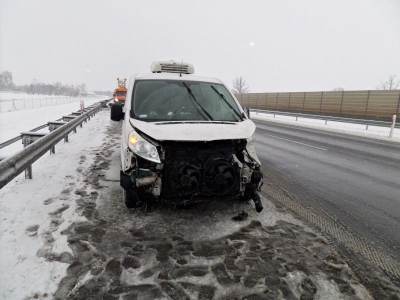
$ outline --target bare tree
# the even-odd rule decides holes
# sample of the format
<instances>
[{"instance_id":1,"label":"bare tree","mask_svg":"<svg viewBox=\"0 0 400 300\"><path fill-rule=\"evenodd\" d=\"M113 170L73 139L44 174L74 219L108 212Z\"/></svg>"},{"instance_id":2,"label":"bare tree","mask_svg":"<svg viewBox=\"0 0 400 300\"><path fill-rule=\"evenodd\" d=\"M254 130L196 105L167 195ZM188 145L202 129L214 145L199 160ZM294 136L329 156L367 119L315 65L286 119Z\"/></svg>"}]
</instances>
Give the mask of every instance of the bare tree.
<instances>
[{"instance_id":1,"label":"bare tree","mask_svg":"<svg viewBox=\"0 0 400 300\"><path fill-rule=\"evenodd\" d=\"M15 86L13 81L13 77L11 72L7 71L3 71L5 72L0 73L0 90L10 90L14 88Z\"/></svg>"},{"instance_id":2,"label":"bare tree","mask_svg":"<svg viewBox=\"0 0 400 300\"><path fill-rule=\"evenodd\" d=\"M392 90L399 89L400 87L400 81L398 80L396 80L396 75L390 75L388 79L385 82L381 83L380 87L379 88L383 90Z\"/></svg>"},{"instance_id":3,"label":"bare tree","mask_svg":"<svg viewBox=\"0 0 400 300\"><path fill-rule=\"evenodd\" d=\"M233 92L236 94L241 95L248 92L249 90L249 88L246 81L244 80L242 76L238 76L240 77L235 78L233 82Z\"/></svg>"}]
</instances>

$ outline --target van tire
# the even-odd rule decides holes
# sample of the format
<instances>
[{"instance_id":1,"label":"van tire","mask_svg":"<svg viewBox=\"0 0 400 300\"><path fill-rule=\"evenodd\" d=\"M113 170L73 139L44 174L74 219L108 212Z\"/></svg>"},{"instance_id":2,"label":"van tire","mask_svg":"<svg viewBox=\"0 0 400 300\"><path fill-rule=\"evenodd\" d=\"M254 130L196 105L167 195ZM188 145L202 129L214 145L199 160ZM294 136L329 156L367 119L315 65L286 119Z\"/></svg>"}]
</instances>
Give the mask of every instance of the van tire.
<instances>
[{"instance_id":1,"label":"van tire","mask_svg":"<svg viewBox=\"0 0 400 300\"><path fill-rule=\"evenodd\" d=\"M138 193L134 189L128 188L130 189L123 189L123 199L127 208L136 208L140 206L141 206L142 202L140 200Z\"/></svg>"}]
</instances>

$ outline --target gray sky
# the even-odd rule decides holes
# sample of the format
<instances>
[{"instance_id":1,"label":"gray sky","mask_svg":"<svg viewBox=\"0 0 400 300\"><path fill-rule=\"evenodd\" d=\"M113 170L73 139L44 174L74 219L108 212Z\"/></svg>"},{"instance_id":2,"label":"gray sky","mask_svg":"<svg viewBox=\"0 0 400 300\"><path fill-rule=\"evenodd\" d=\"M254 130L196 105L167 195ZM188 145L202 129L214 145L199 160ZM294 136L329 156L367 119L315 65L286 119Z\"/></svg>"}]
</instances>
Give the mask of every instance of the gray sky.
<instances>
[{"instance_id":1,"label":"gray sky","mask_svg":"<svg viewBox=\"0 0 400 300\"><path fill-rule=\"evenodd\" d=\"M197 74L218 77L230 85L236 76L241 75L246 79L252 91L293 91L330 90L337 87L348 89L373 89L391 74L397 74L400 78L400 0L252 0L245 1L225 0L141 0L0 0L0 70L11 70L17 84L30 83L34 78L45 82L86 83L90 89L106 90L114 88L116 76L128 76L137 72L148 72L151 61L171 58L193 63Z\"/></svg>"}]
</instances>

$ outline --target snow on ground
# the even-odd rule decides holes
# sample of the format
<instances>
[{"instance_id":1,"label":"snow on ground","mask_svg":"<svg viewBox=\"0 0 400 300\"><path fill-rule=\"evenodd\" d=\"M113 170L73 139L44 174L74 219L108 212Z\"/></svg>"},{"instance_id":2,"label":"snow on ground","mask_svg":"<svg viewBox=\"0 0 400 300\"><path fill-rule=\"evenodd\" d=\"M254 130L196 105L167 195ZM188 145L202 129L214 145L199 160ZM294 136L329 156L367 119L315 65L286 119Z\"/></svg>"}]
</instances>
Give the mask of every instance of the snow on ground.
<instances>
[{"instance_id":1,"label":"snow on ground","mask_svg":"<svg viewBox=\"0 0 400 300\"><path fill-rule=\"evenodd\" d=\"M121 190L118 179L120 124L109 121L109 111L105 110L97 115L70 137L70 143L56 145L56 155L46 155L33 165L33 180L25 180L22 175L0 191L0 299L65 299L72 295L77 299L86 300L89 294L94 299L104 299L107 295L111 298L134 296L143 292L143 299L153 299L147 293L154 295L177 293L174 298L182 298L176 285L187 283L185 293L196 295L200 293L191 291L192 287L205 287L217 297L229 299L253 293L261 294L267 291L278 298L284 290L297 295L315 295L315 299L346 299L353 289L359 294L367 296L358 299L368 299L369 294L326 241L292 217L278 211L268 199L263 198L265 210L259 215L245 203L214 202L197 209L175 210L163 206L150 213L126 210L121 200ZM230 218L244 208L249 209L249 219L240 223L235 222ZM228 268L240 280L234 283L232 278L226 274ZM226 260L226 256L237 257L237 261ZM286 272L285 265L294 270ZM358 288L349 289L350 284Z\"/></svg>"},{"instance_id":2,"label":"snow on ground","mask_svg":"<svg viewBox=\"0 0 400 300\"><path fill-rule=\"evenodd\" d=\"M22 131L27 131L33 128L48 122L49 121L53 121L67 114L80 109L80 102L72 102L74 103L59 104L61 105L43 107L26 110L15 111L3 113L0 113L0 142L16 136ZM84 100L85 107L103 99L96 98L91 98Z\"/></svg>"},{"instance_id":3,"label":"snow on ground","mask_svg":"<svg viewBox=\"0 0 400 300\"><path fill-rule=\"evenodd\" d=\"M4 113L0 113L0 143L17 136L22 132L27 131L46 123L50 121L53 121L80 109L80 102L70 103L24 110L15 111ZM22 149L22 142L19 141L11 145L0 150L0 157L6 157ZM104 98L90 98L84 102L85 106L88 106L100 100L105 99Z\"/></svg>"},{"instance_id":4,"label":"snow on ground","mask_svg":"<svg viewBox=\"0 0 400 300\"><path fill-rule=\"evenodd\" d=\"M12 111L33 109L42 107L59 105L73 103L78 103L82 100L90 100L94 99L105 98L103 96L91 95L83 97L81 96L75 97L59 95L49 95L33 94L29 94L18 92L10 92L0 91L0 113L12 112Z\"/></svg>"},{"instance_id":5,"label":"snow on ground","mask_svg":"<svg viewBox=\"0 0 400 300\"><path fill-rule=\"evenodd\" d=\"M319 129L336 132L378 139L400 142L400 129L395 127L393 137L389 138L390 127L368 126L368 130L366 130L366 125L360 124L338 122L332 121L328 121L326 125L324 120L313 119L307 118L299 117L297 122L295 116L286 116L276 114L275 119L272 113L263 113L251 111L251 118L255 119L272 121L274 122L288 124L305 127Z\"/></svg>"},{"instance_id":6,"label":"snow on ground","mask_svg":"<svg viewBox=\"0 0 400 300\"><path fill-rule=\"evenodd\" d=\"M71 134L69 143L60 142L56 147L56 154L50 156L46 154L33 165L33 180L25 180L22 175L0 190L0 299L23 299L27 297L33 297L51 298L51 294L56 288L59 281L65 274L71 255L65 236L59 233L79 218L75 215L75 200L70 196L62 196L64 191L82 180L80 173L76 171L78 166L85 167L86 162L82 161L83 156L90 157L93 149L100 146L104 135L104 118L108 117L108 112L104 111L99 113L81 128L78 128L77 134ZM44 117L39 114L33 123L25 124L27 129L48 119L53 119L54 110ZM72 105L65 107L57 107L60 115L75 109Z\"/></svg>"},{"instance_id":7,"label":"snow on ground","mask_svg":"<svg viewBox=\"0 0 400 300\"><path fill-rule=\"evenodd\" d=\"M0 91L0 101L5 100L11 100L30 99L39 99L50 98L55 97L55 96L49 95L33 94L29 94L24 92L12 91ZM57 96L58 97L65 97L63 96Z\"/></svg>"},{"instance_id":8,"label":"snow on ground","mask_svg":"<svg viewBox=\"0 0 400 300\"><path fill-rule=\"evenodd\" d=\"M78 98L76 97L71 97L59 95L58 96L52 95L31 94L23 93L25 92L9 91L0 91L0 101L21 100L28 100L32 99L36 100L41 99L52 99L57 97L60 98Z\"/></svg>"},{"instance_id":9,"label":"snow on ground","mask_svg":"<svg viewBox=\"0 0 400 300\"><path fill-rule=\"evenodd\" d=\"M148 209L127 210L123 203L119 182L120 150L119 143L122 124L109 121L105 124L109 133L103 141L90 168L85 171L87 180L74 191L82 196L78 201L82 213L87 217L87 221L73 224L67 233L75 257L74 266L62 280L57 291L54 295L54 299L64 299L71 296L76 300L97 299L263 299L292 299L291 293L305 299L369 299L369 293L359 282L351 271L324 239L287 214L279 212L267 198L263 198L264 210L259 214L246 202L217 201L210 202L183 209L174 209L165 205L156 205ZM236 222L231 218L242 211L248 212L248 219ZM354 297L352 291L357 289L366 297ZM302 276L291 275L302 270Z\"/></svg>"}]
</instances>

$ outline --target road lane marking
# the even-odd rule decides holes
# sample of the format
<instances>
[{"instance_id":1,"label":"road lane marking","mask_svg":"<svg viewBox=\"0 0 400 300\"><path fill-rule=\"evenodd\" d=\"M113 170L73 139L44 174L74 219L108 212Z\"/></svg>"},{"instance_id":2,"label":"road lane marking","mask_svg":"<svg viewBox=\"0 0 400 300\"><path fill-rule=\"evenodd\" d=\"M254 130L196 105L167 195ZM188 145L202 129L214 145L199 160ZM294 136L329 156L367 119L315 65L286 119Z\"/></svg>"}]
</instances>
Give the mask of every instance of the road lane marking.
<instances>
[{"instance_id":1,"label":"road lane marking","mask_svg":"<svg viewBox=\"0 0 400 300\"><path fill-rule=\"evenodd\" d=\"M317 149L322 151L326 151L329 149L325 148L319 147L311 145L304 143L289 139L280 137L273 135L267 134L263 134L263 136L265 135L273 137L279 139L294 143L298 144L312 148Z\"/></svg>"}]
</instances>

